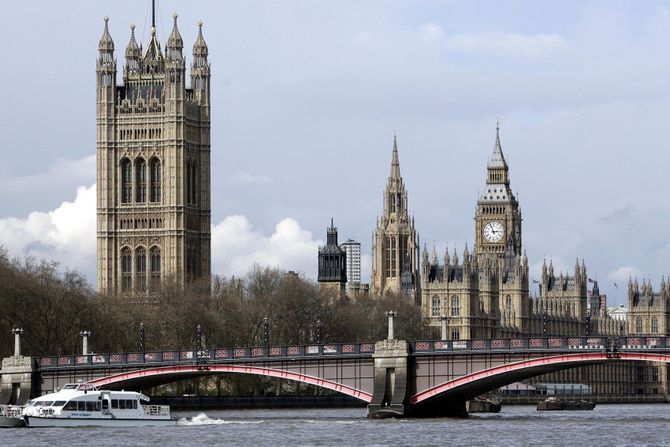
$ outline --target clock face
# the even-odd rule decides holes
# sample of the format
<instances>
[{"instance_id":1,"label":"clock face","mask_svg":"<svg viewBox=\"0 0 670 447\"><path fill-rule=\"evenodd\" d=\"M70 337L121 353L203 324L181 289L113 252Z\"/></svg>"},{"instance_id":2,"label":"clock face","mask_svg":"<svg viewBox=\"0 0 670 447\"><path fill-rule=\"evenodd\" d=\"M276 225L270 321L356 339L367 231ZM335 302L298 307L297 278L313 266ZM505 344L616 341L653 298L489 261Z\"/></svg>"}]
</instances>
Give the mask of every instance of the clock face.
<instances>
[{"instance_id":1,"label":"clock face","mask_svg":"<svg viewBox=\"0 0 670 447\"><path fill-rule=\"evenodd\" d=\"M500 222L495 221L491 221L485 225L483 232L484 237L487 242L495 243L499 242L503 239L504 233L504 228Z\"/></svg>"}]
</instances>

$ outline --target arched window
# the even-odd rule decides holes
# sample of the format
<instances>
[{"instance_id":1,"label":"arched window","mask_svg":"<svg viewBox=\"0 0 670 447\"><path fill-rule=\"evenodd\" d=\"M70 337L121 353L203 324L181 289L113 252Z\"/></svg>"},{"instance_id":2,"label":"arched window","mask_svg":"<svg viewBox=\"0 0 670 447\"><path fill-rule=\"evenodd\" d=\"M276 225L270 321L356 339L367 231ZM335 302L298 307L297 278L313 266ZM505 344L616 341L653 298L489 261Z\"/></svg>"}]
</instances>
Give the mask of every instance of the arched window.
<instances>
[{"instance_id":1,"label":"arched window","mask_svg":"<svg viewBox=\"0 0 670 447\"><path fill-rule=\"evenodd\" d=\"M161 271L161 261L160 248L156 247L152 247L151 252L151 268L152 286L156 287L160 285Z\"/></svg>"},{"instance_id":2,"label":"arched window","mask_svg":"<svg viewBox=\"0 0 670 447\"><path fill-rule=\"evenodd\" d=\"M197 176L196 165L195 163L191 163L191 203L196 205L197 201Z\"/></svg>"},{"instance_id":3,"label":"arched window","mask_svg":"<svg viewBox=\"0 0 670 447\"><path fill-rule=\"evenodd\" d=\"M127 291L131 289L132 285L132 259L130 250L128 247L124 247L121 251L121 269L122 275L121 287L122 291Z\"/></svg>"},{"instance_id":4,"label":"arched window","mask_svg":"<svg viewBox=\"0 0 670 447\"><path fill-rule=\"evenodd\" d=\"M161 175L161 163L159 159L153 158L150 165L151 173L151 202L161 202L161 184L162 180Z\"/></svg>"},{"instance_id":5,"label":"arched window","mask_svg":"<svg viewBox=\"0 0 670 447\"><path fill-rule=\"evenodd\" d=\"M146 252L143 247L139 247L136 251L136 291L145 291L147 286L146 265Z\"/></svg>"},{"instance_id":6,"label":"arched window","mask_svg":"<svg viewBox=\"0 0 670 447\"><path fill-rule=\"evenodd\" d=\"M651 324L651 333L658 333L658 321L657 317L652 317Z\"/></svg>"},{"instance_id":7,"label":"arched window","mask_svg":"<svg viewBox=\"0 0 670 447\"><path fill-rule=\"evenodd\" d=\"M635 331L637 334L641 334L643 332L642 317L637 317L635 321Z\"/></svg>"},{"instance_id":8,"label":"arched window","mask_svg":"<svg viewBox=\"0 0 670 447\"><path fill-rule=\"evenodd\" d=\"M438 295L434 295L432 299L432 316L440 316L440 299Z\"/></svg>"},{"instance_id":9,"label":"arched window","mask_svg":"<svg viewBox=\"0 0 670 447\"><path fill-rule=\"evenodd\" d=\"M146 202L147 172L146 162L142 159L139 159L136 163L136 202L141 203Z\"/></svg>"},{"instance_id":10,"label":"arched window","mask_svg":"<svg viewBox=\"0 0 670 447\"><path fill-rule=\"evenodd\" d=\"M512 306L512 299L510 295L506 295L505 300L505 307L507 310L511 310Z\"/></svg>"},{"instance_id":11,"label":"arched window","mask_svg":"<svg viewBox=\"0 0 670 447\"><path fill-rule=\"evenodd\" d=\"M458 296L454 295L451 299L451 316L454 317L460 316L460 301Z\"/></svg>"},{"instance_id":12,"label":"arched window","mask_svg":"<svg viewBox=\"0 0 670 447\"><path fill-rule=\"evenodd\" d=\"M191 201L191 176L190 161L187 160L186 163L185 171L186 175L184 189L185 187L184 194L184 199L186 204L189 204Z\"/></svg>"},{"instance_id":13,"label":"arched window","mask_svg":"<svg viewBox=\"0 0 670 447\"><path fill-rule=\"evenodd\" d=\"M122 176L121 183L121 203L130 203L132 195L132 168L130 160L126 158L124 158L121 163L121 172Z\"/></svg>"}]
</instances>

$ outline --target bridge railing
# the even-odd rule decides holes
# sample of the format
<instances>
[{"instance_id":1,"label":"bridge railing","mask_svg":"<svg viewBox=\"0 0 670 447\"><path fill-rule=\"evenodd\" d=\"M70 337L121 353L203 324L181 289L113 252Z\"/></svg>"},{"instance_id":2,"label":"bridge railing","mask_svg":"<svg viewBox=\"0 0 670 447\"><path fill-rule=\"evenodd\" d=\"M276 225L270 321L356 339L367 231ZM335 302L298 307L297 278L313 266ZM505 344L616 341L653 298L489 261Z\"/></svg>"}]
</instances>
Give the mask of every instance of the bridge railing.
<instances>
[{"instance_id":1,"label":"bridge railing","mask_svg":"<svg viewBox=\"0 0 670 447\"><path fill-rule=\"evenodd\" d=\"M194 350L174 350L139 352L54 356L38 357L34 359L37 369L70 368L79 368L125 366L152 364L185 364L217 362L259 360L278 360L282 359L338 356L370 356L374 351L374 343L327 343L323 344L277 346L263 347L238 347L218 348L198 351Z\"/></svg>"},{"instance_id":2,"label":"bridge railing","mask_svg":"<svg viewBox=\"0 0 670 447\"><path fill-rule=\"evenodd\" d=\"M495 339L449 340L444 341L432 340L426 340L414 341L410 343L412 351L417 354L425 353L444 352L483 351L526 351L530 350L557 351L582 350L603 350L615 348L622 351L631 350L641 350L670 349L670 337L631 336L625 337L589 336L591 337L547 337Z\"/></svg>"}]
</instances>

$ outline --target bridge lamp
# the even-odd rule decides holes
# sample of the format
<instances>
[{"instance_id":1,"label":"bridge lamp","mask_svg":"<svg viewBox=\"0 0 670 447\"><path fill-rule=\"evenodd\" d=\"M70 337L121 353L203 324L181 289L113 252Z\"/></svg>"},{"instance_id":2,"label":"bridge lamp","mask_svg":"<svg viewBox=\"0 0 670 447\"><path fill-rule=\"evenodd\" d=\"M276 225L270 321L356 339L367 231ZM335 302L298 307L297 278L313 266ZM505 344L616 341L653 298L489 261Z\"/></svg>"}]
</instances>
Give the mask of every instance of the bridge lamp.
<instances>
[{"instance_id":1,"label":"bridge lamp","mask_svg":"<svg viewBox=\"0 0 670 447\"><path fill-rule=\"evenodd\" d=\"M82 338L82 355L88 355L88 339L91 335L91 331L87 330L82 330L81 332L80 330L80 335Z\"/></svg>"},{"instance_id":2,"label":"bridge lamp","mask_svg":"<svg viewBox=\"0 0 670 447\"><path fill-rule=\"evenodd\" d=\"M317 319L316 324L316 343L320 345L323 342L322 337L322 323L320 319Z\"/></svg>"},{"instance_id":3,"label":"bridge lamp","mask_svg":"<svg viewBox=\"0 0 670 447\"><path fill-rule=\"evenodd\" d=\"M197 351L201 351L202 349L202 330L201 325L198 325L197 327L196 338L196 349Z\"/></svg>"},{"instance_id":4,"label":"bridge lamp","mask_svg":"<svg viewBox=\"0 0 670 447\"><path fill-rule=\"evenodd\" d=\"M388 335L387 339L389 340L393 340L394 338L394 320L397 315L398 315L397 311L387 311L386 310L385 315L388 319Z\"/></svg>"},{"instance_id":5,"label":"bridge lamp","mask_svg":"<svg viewBox=\"0 0 670 447\"><path fill-rule=\"evenodd\" d=\"M264 347L267 348L269 347L269 321L267 317L265 317L263 321L263 339Z\"/></svg>"},{"instance_id":6,"label":"bridge lamp","mask_svg":"<svg viewBox=\"0 0 670 447\"><path fill-rule=\"evenodd\" d=\"M138 347L140 352L145 353L145 328L143 322L141 322L139 328L139 342Z\"/></svg>"},{"instance_id":7,"label":"bridge lamp","mask_svg":"<svg viewBox=\"0 0 670 447\"><path fill-rule=\"evenodd\" d=\"M19 327L12 329L12 333L14 334L15 338L15 347L14 356L18 357L19 356L21 355L21 336L22 336L24 332L23 328L17 328Z\"/></svg>"},{"instance_id":8,"label":"bridge lamp","mask_svg":"<svg viewBox=\"0 0 670 447\"><path fill-rule=\"evenodd\" d=\"M449 316L445 315L440 316L441 324L441 340L444 341L448 340L448 326Z\"/></svg>"}]
</instances>

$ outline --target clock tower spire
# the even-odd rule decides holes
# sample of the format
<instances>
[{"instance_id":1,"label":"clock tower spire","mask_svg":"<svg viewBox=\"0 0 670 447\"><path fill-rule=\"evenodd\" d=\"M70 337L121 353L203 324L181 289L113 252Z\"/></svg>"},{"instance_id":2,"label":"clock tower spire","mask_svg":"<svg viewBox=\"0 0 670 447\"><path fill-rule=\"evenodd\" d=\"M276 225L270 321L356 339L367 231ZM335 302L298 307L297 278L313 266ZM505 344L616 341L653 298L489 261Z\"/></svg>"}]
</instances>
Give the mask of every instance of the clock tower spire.
<instances>
[{"instance_id":1,"label":"clock tower spire","mask_svg":"<svg viewBox=\"0 0 670 447\"><path fill-rule=\"evenodd\" d=\"M506 247L513 249L514 255L521 255L522 246L521 237L521 224L522 220L518 202L511 190L509 176L509 169L503 153L500 138L500 128L499 121L496 125L496 135L493 151L488 161L486 183L477 203L477 209L475 217L475 224L476 228L475 243L476 252L478 256L487 256L494 255L500 258L505 257Z\"/></svg>"}]
</instances>

